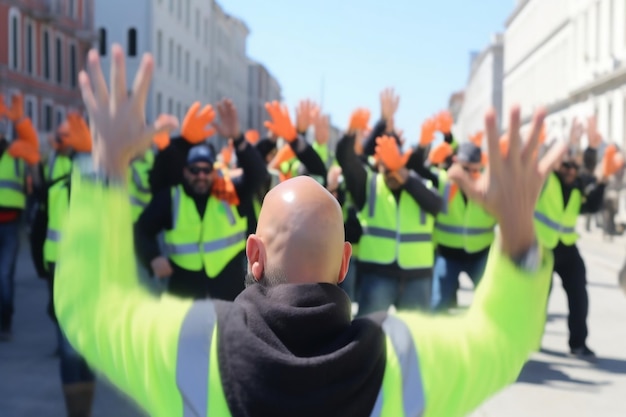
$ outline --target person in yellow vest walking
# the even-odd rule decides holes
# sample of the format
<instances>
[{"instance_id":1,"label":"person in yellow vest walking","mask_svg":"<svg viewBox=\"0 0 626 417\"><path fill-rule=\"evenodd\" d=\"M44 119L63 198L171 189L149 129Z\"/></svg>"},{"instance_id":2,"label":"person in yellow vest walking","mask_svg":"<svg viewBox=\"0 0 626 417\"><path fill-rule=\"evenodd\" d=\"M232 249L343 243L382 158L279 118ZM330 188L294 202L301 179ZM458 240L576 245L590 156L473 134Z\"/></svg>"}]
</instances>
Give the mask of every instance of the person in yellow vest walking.
<instances>
[{"instance_id":1,"label":"person in yellow vest walking","mask_svg":"<svg viewBox=\"0 0 626 417\"><path fill-rule=\"evenodd\" d=\"M459 276L461 272L467 273L476 287L484 272L490 248L495 236L496 219L464 194L453 181L449 181L446 170L440 170L438 189L443 201L442 209L436 217L434 236L437 252L434 269L431 307L435 312L445 311L454 306L459 285ZM471 179L479 181L483 169L481 149L472 142L464 142L459 145L452 170L462 170L470 174Z\"/></svg>"},{"instance_id":2,"label":"person in yellow vest walking","mask_svg":"<svg viewBox=\"0 0 626 417\"><path fill-rule=\"evenodd\" d=\"M73 253L60 264L59 284L55 296L58 316L69 339L99 371L140 405L150 416L331 416L465 416L498 391L514 381L541 337L552 262L550 253L537 246L532 219L535 202L548 169L528 158L537 146L537 128L523 147L517 131L511 132L512 153L505 159L492 150L489 186L466 190L499 219L501 235L491 254L487 271L469 313L451 318L435 318L414 314L379 314L351 321L348 297L336 286L345 276L351 252L350 244L344 241L341 210L334 197L312 179L303 176L283 183L269 193L262 209L256 234L249 237L246 246L248 260L247 289L233 303L214 300L182 300L171 297L155 297L137 282L131 247L130 210L125 184L126 171L134 150L158 129L175 128L175 118L149 129L142 116L154 62L145 56L132 94L111 94L111 105L102 105L101 90L93 94L87 75L81 72L79 80L98 142L95 170L81 173L74 186L63 253ZM494 111L488 114L490 148L497 143ZM111 48L113 65L123 65L124 50L117 45ZM87 60L94 76L100 76L97 51L92 51ZM125 80L113 71L112 89L126 92ZM552 152L541 165L549 166L560 153Z\"/></svg>"},{"instance_id":3,"label":"person in yellow vest walking","mask_svg":"<svg viewBox=\"0 0 626 417\"><path fill-rule=\"evenodd\" d=\"M249 204L256 190L265 180L267 173L264 162L255 148L247 142L239 129L236 109L229 99L217 105L222 123L215 128L226 138L234 138L234 146L238 162L243 172L241 176L231 179L215 168L217 157L213 149L206 145L197 145L189 151L184 172L184 183L155 194L135 225L136 250L139 258L158 280L169 277L168 288L169 293L182 297L201 298L234 299L243 289L244 273L243 269L245 240L247 236L247 219L242 211L244 198ZM165 231L165 253L161 252L156 235Z\"/></svg>"},{"instance_id":4,"label":"person in yellow vest walking","mask_svg":"<svg viewBox=\"0 0 626 417\"><path fill-rule=\"evenodd\" d=\"M39 146L36 133L30 120L23 115L20 98L13 97L11 108L5 108L4 98L0 95L0 122L4 125L0 129L0 341L9 341L12 335L12 321L14 310L14 289L15 267L19 250L21 217L27 203L27 178L29 167L35 166L39 161ZM15 128L15 138L10 144L4 133L8 127L7 118Z\"/></svg>"},{"instance_id":5,"label":"person in yellow vest walking","mask_svg":"<svg viewBox=\"0 0 626 417\"><path fill-rule=\"evenodd\" d=\"M596 213L601 207L607 178L618 170L605 157L596 183L588 183L579 175L580 165L576 158L576 152L572 149L564 156L556 171L549 175L537 204L534 216L537 235L540 243L554 252L554 271L561 278L568 300L569 313L568 320L570 353L584 359L595 359L595 354L587 345L588 330L587 319L589 304L586 282L586 267L576 244L579 236L576 231L578 216L582 213ZM582 130L577 127L578 122L574 119L571 136L582 136ZM593 128L588 135L600 135ZM570 138L570 143L578 142L579 138Z\"/></svg>"}]
</instances>

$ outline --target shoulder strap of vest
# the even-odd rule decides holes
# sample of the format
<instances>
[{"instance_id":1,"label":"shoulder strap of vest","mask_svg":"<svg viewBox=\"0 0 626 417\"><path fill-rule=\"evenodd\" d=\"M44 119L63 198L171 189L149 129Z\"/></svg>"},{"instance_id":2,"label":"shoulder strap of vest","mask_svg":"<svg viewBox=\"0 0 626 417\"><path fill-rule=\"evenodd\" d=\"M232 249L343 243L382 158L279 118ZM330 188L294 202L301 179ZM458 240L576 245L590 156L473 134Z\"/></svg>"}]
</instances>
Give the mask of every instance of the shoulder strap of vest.
<instances>
[{"instance_id":1,"label":"shoulder strap of vest","mask_svg":"<svg viewBox=\"0 0 626 417\"><path fill-rule=\"evenodd\" d=\"M171 208L172 214L172 229L176 229L178 216L180 211L182 187L183 186L179 185L172 188L171 198L172 204Z\"/></svg>"},{"instance_id":2,"label":"shoulder strap of vest","mask_svg":"<svg viewBox=\"0 0 626 417\"><path fill-rule=\"evenodd\" d=\"M368 214L371 219L375 216L375 212L377 197L377 189L378 173L370 173L370 180L368 186Z\"/></svg>"}]
</instances>

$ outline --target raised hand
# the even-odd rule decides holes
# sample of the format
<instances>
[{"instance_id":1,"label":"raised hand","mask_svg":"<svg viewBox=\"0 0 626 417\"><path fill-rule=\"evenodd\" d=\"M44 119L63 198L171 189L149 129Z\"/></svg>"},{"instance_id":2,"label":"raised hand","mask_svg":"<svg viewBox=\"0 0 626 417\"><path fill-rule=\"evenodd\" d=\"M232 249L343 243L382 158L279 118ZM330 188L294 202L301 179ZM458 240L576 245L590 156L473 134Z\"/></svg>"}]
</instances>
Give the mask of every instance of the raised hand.
<instances>
[{"instance_id":1,"label":"raised hand","mask_svg":"<svg viewBox=\"0 0 626 417\"><path fill-rule=\"evenodd\" d=\"M83 153L91 152L92 148L92 142L91 133L84 119L77 113L69 113L67 117L68 128L69 128L67 137L64 140L64 144L73 148L76 152Z\"/></svg>"},{"instance_id":2,"label":"raised hand","mask_svg":"<svg viewBox=\"0 0 626 417\"><path fill-rule=\"evenodd\" d=\"M270 116L271 120L264 123L265 127L277 136L282 138L289 142L293 142L298 138L298 133L295 127L291 121L287 107L275 101L270 103L266 103L265 107Z\"/></svg>"},{"instance_id":3,"label":"raised hand","mask_svg":"<svg viewBox=\"0 0 626 417\"><path fill-rule=\"evenodd\" d=\"M388 136L383 136L376 139L376 148L375 150L376 154L386 168L391 171L396 171L405 166L412 152L411 150L407 151L403 156L395 138Z\"/></svg>"},{"instance_id":4,"label":"raised hand","mask_svg":"<svg viewBox=\"0 0 626 417\"><path fill-rule=\"evenodd\" d=\"M602 135L598 132L597 125L597 121L595 116L590 116L587 121L587 128L588 144L590 148L594 149L598 149L601 144L603 140Z\"/></svg>"},{"instance_id":5,"label":"raised hand","mask_svg":"<svg viewBox=\"0 0 626 417\"><path fill-rule=\"evenodd\" d=\"M432 149L431 150L428 156L428 159L431 164L436 165L444 163L448 157L452 156L454 152L451 145L444 141L437 146Z\"/></svg>"},{"instance_id":6,"label":"raised hand","mask_svg":"<svg viewBox=\"0 0 626 417\"><path fill-rule=\"evenodd\" d=\"M319 109L313 101L309 100L301 100L296 109L296 125L298 132L305 133L314 123L319 114Z\"/></svg>"},{"instance_id":7,"label":"raised hand","mask_svg":"<svg viewBox=\"0 0 626 417\"><path fill-rule=\"evenodd\" d=\"M602 181L607 179L616 173L622 168L624 164L624 160L622 156L618 151L616 146L613 144L611 144L606 147L603 158L602 163Z\"/></svg>"},{"instance_id":8,"label":"raised hand","mask_svg":"<svg viewBox=\"0 0 626 417\"><path fill-rule=\"evenodd\" d=\"M329 116L320 114L316 117L314 122L315 134L315 139L317 143L321 145L325 145L328 141L330 137L329 128Z\"/></svg>"},{"instance_id":9,"label":"raised hand","mask_svg":"<svg viewBox=\"0 0 626 417\"><path fill-rule=\"evenodd\" d=\"M424 148L428 146L433 142L435 138L436 124L436 120L432 118L428 118L422 125L419 143L419 147Z\"/></svg>"},{"instance_id":10,"label":"raised hand","mask_svg":"<svg viewBox=\"0 0 626 417\"><path fill-rule=\"evenodd\" d=\"M358 131L366 129L369 121L370 115L370 110L363 108L359 108L352 112L350 119L348 130L350 133L354 134Z\"/></svg>"},{"instance_id":11,"label":"raised hand","mask_svg":"<svg viewBox=\"0 0 626 417\"><path fill-rule=\"evenodd\" d=\"M169 146L170 142L170 137L169 132L165 131L161 131L154 135L152 141L159 151L161 151L165 149ZM159 118L160 119L167 116L160 115Z\"/></svg>"},{"instance_id":12,"label":"raised hand","mask_svg":"<svg viewBox=\"0 0 626 417\"><path fill-rule=\"evenodd\" d=\"M205 105L200 111L201 103L197 101L192 104L192 105L187 112L182 124L181 133L184 139L193 144L197 144L204 141L215 134L215 129L211 127L216 115L213 107L209 104Z\"/></svg>"},{"instance_id":13,"label":"raised hand","mask_svg":"<svg viewBox=\"0 0 626 417\"><path fill-rule=\"evenodd\" d=\"M241 134L237 110L233 102L229 99L223 99L217 106L219 117L219 123L214 122L213 125L218 133L225 138L233 139L237 139Z\"/></svg>"},{"instance_id":14,"label":"raised hand","mask_svg":"<svg viewBox=\"0 0 626 417\"><path fill-rule=\"evenodd\" d=\"M399 104L400 97L395 94L394 88L387 88L381 92L380 97L381 111L381 115L382 119L388 122L392 119L397 111Z\"/></svg>"},{"instance_id":15,"label":"raised hand","mask_svg":"<svg viewBox=\"0 0 626 417\"><path fill-rule=\"evenodd\" d=\"M234 144L232 140L229 140L227 146L223 147L221 151L221 159L225 166L229 166L232 160L232 157L234 149Z\"/></svg>"},{"instance_id":16,"label":"raised hand","mask_svg":"<svg viewBox=\"0 0 626 417\"><path fill-rule=\"evenodd\" d=\"M547 176L566 150L565 143L556 143L540 161L535 157L539 144L540 130L546 115L545 108L536 112L527 140L523 144L520 135L520 107L514 107L510 113L508 138L509 146L508 153L504 156L499 150L499 142L495 111L490 109L485 118L485 130L487 138L490 168L487 175L473 183L468 173L456 164L448 171L450 179L456 182L468 197L479 203L498 220L502 236L501 243L503 252L512 258L524 253L532 246L536 239L533 220L536 203Z\"/></svg>"},{"instance_id":17,"label":"raised hand","mask_svg":"<svg viewBox=\"0 0 626 417\"><path fill-rule=\"evenodd\" d=\"M28 165L32 165L37 164L40 160L40 155L37 148L35 146L28 142L20 140L12 142L7 150L8 154L17 159L21 159L25 161Z\"/></svg>"},{"instance_id":18,"label":"raised hand","mask_svg":"<svg viewBox=\"0 0 626 417\"><path fill-rule=\"evenodd\" d=\"M120 180L125 180L128 167L132 158L148 149L151 145L152 139L157 132L174 130L179 126L176 117L168 116L158 119L153 127L147 126L144 118L146 101L154 68L154 63L151 54L145 54L135 77L131 96L127 90L124 51L120 45L114 44L111 49L110 95L100 66L99 55L96 50L91 50L88 55L89 77L84 70L79 75L79 82L84 103L89 114L93 143L93 157L96 168L101 169L110 176ZM93 81L94 89L90 86Z\"/></svg>"},{"instance_id":19,"label":"raised hand","mask_svg":"<svg viewBox=\"0 0 626 417\"><path fill-rule=\"evenodd\" d=\"M470 137L469 139L471 143L480 148L482 147L482 143L484 136L483 132L477 132L477 133L471 136Z\"/></svg>"},{"instance_id":20,"label":"raised hand","mask_svg":"<svg viewBox=\"0 0 626 417\"><path fill-rule=\"evenodd\" d=\"M260 139L260 135L258 131L253 129L251 129L245 132L245 140L252 145L255 145Z\"/></svg>"},{"instance_id":21,"label":"raised hand","mask_svg":"<svg viewBox=\"0 0 626 417\"><path fill-rule=\"evenodd\" d=\"M438 113L436 117L436 130L444 134L449 134L451 131L453 123L453 119L451 114L447 111L443 111Z\"/></svg>"}]
</instances>

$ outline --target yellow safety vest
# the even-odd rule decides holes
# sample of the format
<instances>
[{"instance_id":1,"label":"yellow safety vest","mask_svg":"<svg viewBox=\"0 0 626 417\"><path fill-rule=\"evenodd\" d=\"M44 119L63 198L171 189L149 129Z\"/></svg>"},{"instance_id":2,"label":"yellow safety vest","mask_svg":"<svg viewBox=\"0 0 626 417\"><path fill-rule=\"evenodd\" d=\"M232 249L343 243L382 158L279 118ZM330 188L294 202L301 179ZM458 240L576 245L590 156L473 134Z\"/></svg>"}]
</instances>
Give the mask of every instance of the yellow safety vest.
<instances>
[{"instance_id":1,"label":"yellow safety vest","mask_svg":"<svg viewBox=\"0 0 626 417\"><path fill-rule=\"evenodd\" d=\"M67 156L53 152L49 157L48 161L44 166L44 172L45 180L49 183L53 182L58 179L67 176L71 173L73 163L71 158Z\"/></svg>"},{"instance_id":2,"label":"yellow safety vest","mask_svg":"<svg viewBox=\"0 0 626 417\"><path fill-rule=\"evenodd\" d=\"M333 166L335 162L335 158L328 146L328 144L321 145L317 141L313 141L312 147L325 164L327 169Z\"/></svg>"},{"instance_id":3,"label":"yellow safety vest","mask_svg":"<svg viewBox=\"0 0 626 417\"><path fill-rule=\"evenodd\" d=\"M566 245L571 245L575 244L578 238L576 231L576 224L583 200L583 197L578 189L572 190L567 206L564 206L562 190L560 182L556 174L552 172L548 178L537 203L534 215L536 233L540 244L548 248L552 249L556 247L560 241Z\"/></svg>"},{"instance_id":4,"label":"yellow safety vest","mask_svg":"<svg viewBox=\"0 0 626 417\"><path fill-rule=\"evenodd\" d=\"M26 205L26 171L24 162L18 158L14 158L5 150L0 158L0 207L20 209L24 209Z\"/></svg>"},{"instance_id":5,"label":"yellow safety vest","mask_svg":"<svg viewBox=\"0 0 626 417\"><path fill-rule=\"evenodd\" d=\"M239 215L237 208L210 195L203 218L198 212L194 200L185 193L184 188L180 185L172 188L172 229L165 232L165 242L166 250L171 261L183 269L197 271L204 269L207 276L211 278L216 277L235 256L245 249L245 245L247 230L247 219Z\"/></svg>"},{"instance_id":6,"label":"yellow safety vest","mask_svg":"<svg viewBox=\"0 0 626 417\"><path fill-rule=\"evenodd\" d=\"M387 265L396 261L402 269L415 269L432 268L434 261L434 247L432 239L434 224L433 216L425 212L405 190L401 192L398 204L391 190L386 185L381 174L369 173L366 203L360 213L359 217L363 231L359 244L359 261Z\"/></svg>"},{"instance_id":7,"label":"yellow safety vest","mask_svg":"<svg viewBox=\"0 0 626 417\"><path fill-rule=\"evenodd\" d=\"M142 157L135 160L130 165L128 174L129 178L129 193L131 205L131 210L133 222L137 221L143 211L150 201L152 196L149 184L149 175L154 163L155 156L153 150L148 150Z\"/></svg>"},{"instance_id":8,"label":"yellow safety vest","mask_svg":"<svg viewBox=\"0 0 626 417\"><path fill-rule=\"evenodd\" d=\"M453 184L448 181L439 181L439 190L443 199L443 206L436 219L434 238L436 244L452 248L462 249L469 253L475 253L486 249L492 244L495 235L494 231L497 221L481 207L471 200L465 202L460 191L450 200L450 194Z\"/></svg>"},{"instance_id":9,"label":"yellow safety vest","mask_svg":"<svg viewBox=\"0 0 626 417\"><path fill-rule=\"evenodd\" d=\"M44 244L44 260L48 263L56 263L58 260L58 247L62 234L62 226L66 219L69 209L69 194L68 183L65 181L54 184L48 191L48 227L46 237Z\"/></svg>"}]
</instances>

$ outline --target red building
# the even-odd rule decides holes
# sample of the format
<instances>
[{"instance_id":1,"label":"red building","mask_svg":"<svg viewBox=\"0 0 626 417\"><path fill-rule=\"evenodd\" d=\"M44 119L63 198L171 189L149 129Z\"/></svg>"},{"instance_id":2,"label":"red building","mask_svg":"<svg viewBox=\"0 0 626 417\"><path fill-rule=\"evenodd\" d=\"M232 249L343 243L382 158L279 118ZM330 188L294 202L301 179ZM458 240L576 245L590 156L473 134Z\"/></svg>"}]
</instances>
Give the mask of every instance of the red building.
<instances>
[{"instance_id":1,"label":"red building","mask_svg":"<svg viewBox=\"0 0 626 417\"><path fill-rule=\"evenodd\" d=\"M52 132L64 119L68 110L83 110L82 102L77 80L78 72L83 68L87 52L98 38L93 26L94 0L0 0L0 94L4 94L7 105L13 92L18 92L24 95L25 111L32 120L39 132Z\"/></svg>"}]
</instances>

